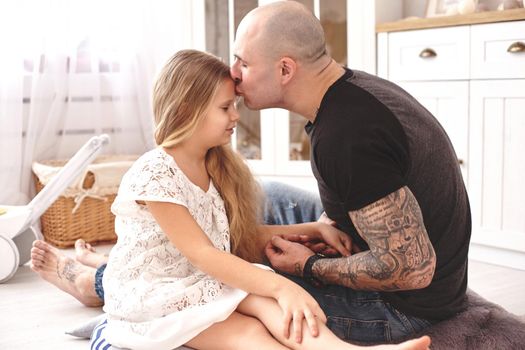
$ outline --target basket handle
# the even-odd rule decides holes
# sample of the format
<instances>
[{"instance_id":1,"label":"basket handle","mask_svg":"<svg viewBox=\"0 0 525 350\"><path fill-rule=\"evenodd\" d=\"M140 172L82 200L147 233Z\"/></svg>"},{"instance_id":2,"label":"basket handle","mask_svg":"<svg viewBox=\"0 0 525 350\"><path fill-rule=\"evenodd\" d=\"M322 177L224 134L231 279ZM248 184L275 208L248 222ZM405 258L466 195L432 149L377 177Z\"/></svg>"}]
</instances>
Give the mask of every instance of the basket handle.
<instances>
[{"instance_id":1,"label":"basket handle","mask_svg":"<svg viewBox=\"0 0 525 350\"><path fill-rule=\"evenodd\" d=\"M54 202L71 183L76 179L101 151L103 146L109 143L110 138L106 133L98 136L94 136L86 142L64 166L60 170L51 180L32 200L28 205L31 212L25 225L30 225L37 221L40 217Z\"/></svg>"}]
</instances>

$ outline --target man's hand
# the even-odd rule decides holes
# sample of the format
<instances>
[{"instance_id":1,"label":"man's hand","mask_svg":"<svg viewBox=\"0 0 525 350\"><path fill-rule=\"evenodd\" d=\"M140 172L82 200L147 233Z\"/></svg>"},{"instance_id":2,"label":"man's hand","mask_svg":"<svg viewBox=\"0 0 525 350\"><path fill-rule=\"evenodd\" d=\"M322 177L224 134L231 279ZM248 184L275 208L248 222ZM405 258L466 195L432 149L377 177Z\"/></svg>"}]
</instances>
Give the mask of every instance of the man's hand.
<instances>
[{"instance_id":1,"label":"man's hand","mask_svg":"<svg viewBox=\"0 0 525 350\"><path fill-rule=\"evenodd\" d=\"M320 227L319 232L320 236L319 239L324 242L325 242L327 246L322 253L323 255L340 256L351 256L353 249L353 244L352 240L349 235L338 229L334 226L326 224L320 223Z\"/></svg>"},{"instance_id":2,"label":"man's hand","mask_svg":"<svg viewBox=\"0 0 525 350\"><path fill-rule=\"evenodd\" d=\"M302 244L290 241L278 236L274 236L268 243L265 248L265 253L273 267L280 271L291 275L302 276L304 265L309 257L315 254L314 252Z\"/></svg>"},{"instance_id":3,"label":"man's hand","mask_svg":"<svg viewBox=\"0 0 525 350\"><path fill-rule=\"evenodd\" d=\"M350 236L336 228L335 226L319 221L318 222L318 231L312 234L291 234L283 235L283 238L290 241L300 243L304 245L316 253L331 257L350 256L352 253L361 252L357 245L354 245Z\"/></svg>"},{"instance_id":4,"label":"man's hand","mask_svg":"<svg viewBox=\"0 0 525 350\"><path fill-rule=\"evenodd\" d=\"M314 252L318 254L331 257L336 257L341 256L340 252L339 252L334 248L322 240L312 238L306 235L300 235L296 237L290 237L286 236L285 239L295 242L300 243L304 245Z\"/></svg>"}]
</instances>

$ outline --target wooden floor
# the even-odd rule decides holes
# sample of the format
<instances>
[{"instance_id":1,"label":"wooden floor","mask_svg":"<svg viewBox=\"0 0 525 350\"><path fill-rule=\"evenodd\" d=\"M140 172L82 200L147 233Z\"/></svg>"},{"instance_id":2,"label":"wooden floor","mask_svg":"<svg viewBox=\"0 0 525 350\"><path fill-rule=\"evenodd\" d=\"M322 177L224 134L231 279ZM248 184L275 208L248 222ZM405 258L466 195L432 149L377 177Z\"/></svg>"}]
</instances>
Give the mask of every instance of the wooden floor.
<instances>
[{"instance_id":1,"label":"wooden floor","mask_svg":"<svg viewBox=\"0 0 525 350\"><path fill-rule=\"evenodd\" d=\"M88 340L79 340L65 334L65 331L92 318L101 313L101 309L85 308L73 298L42 280L26 266L19 268L16 275L8 283L0 284L0 349L11 350L23 350L42 349L65 350L88 349ZM525 315L525 271L514 270L472 261L469 270L469 284L472 289L489 300L501 305L509 311L518 315Z\"/></svg>"},{"instance_id":2,"label":"wooden floor","mask_svg":"<svg viewBox=\"0 0 525 350\"><path fill-rule=\"evenodd\" d=\"M468 283L470 288L487 299L500 305L510 312L520 316L525 315L525 271L512 269L470 260L469 263L469 268Z\"/></svg>"}]
</instances>

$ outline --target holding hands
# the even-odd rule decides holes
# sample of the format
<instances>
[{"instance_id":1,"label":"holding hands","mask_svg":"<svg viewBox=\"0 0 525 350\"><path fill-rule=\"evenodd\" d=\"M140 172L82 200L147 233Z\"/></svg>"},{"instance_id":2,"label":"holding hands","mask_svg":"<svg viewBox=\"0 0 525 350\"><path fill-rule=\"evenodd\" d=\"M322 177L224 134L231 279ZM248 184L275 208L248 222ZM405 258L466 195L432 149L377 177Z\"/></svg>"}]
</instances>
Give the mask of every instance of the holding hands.
<instances>
[{"instance_id":1,"label":"holding hands","mask_svg":"<svg viewBox=\"0 0 525 350\"><path fill-rule=\"evenodd\" d=\"M320 243L316 248L318 249L311 249L318 253L328 256L335 256L339 255L339 252L331 246L329 241L325 241L328 245L322 246ZM344 244L348 249L351 253L357 253L362 250L356 245L354 245L350 237L339 230L336 230L345 237L341 238L344 240L348 240L350 242ZM331 226L335 228L336 226L336 222L327 216L326 212L323 212L317 221ZM303 243L308 246L311 243L307 242ZM350 254L346 255L342 253L340 255L345 256L352 255ZM351 247L349 249L347 244Z\"/></svg>"},{"instance_id":2,"label":"holding hands","mask_svg":"<svg viewBox=\"0 0 525 350\"><path fill-rule=\"evenodd\" d=\"M315 254L315 252L301 243L296 242L284 236L274 236L268 243L265 248L265 253L273 267L280 271L291 275L302 276L302 272L307 259L311 256ZM297 239L299 238L294 236L293 238Z\"/></svg>"},{"instance_id":3,"label":"holding hands","mask_svg":"<svg viewBox=\"0 0 525 350\"><path fill-rule=\"evenodd\" d=\"M313 229L305 230L305 234L290 233L274 235L265 247L265 253L274 268L289 275L303 276L304 266L309 257L317 253L329 256L350 256L353 248L351 238L346 234L335 227L335 223L323 214L317 223L311 223ZM285 337L294 336L295 341L302 342L302 323L304 318L312 336L316 337L319 333L318 320L326 324L326 317L314 298L301 287L292 282L284 284L277 294L276 299L283 312L283 329ZM290 326L293 333L291 335Z\"/></svg>"},{"instance_id":4,"label":"holding hands","mask_svg":"<svg viewBox=\"0 0 525 350\"><path fill-rule=\"evenodd\" d=\"M353 247L351 239L348 235L331 225L324 222L318 222L314 224L318 228L309 234L288 234L280 236L273 236L265 248L265 253L273 267L282 272L298 276L302 276L302 272L307 259L316 253L318 253L329 256L350 256Z\"/></svg>"}]
</instances>

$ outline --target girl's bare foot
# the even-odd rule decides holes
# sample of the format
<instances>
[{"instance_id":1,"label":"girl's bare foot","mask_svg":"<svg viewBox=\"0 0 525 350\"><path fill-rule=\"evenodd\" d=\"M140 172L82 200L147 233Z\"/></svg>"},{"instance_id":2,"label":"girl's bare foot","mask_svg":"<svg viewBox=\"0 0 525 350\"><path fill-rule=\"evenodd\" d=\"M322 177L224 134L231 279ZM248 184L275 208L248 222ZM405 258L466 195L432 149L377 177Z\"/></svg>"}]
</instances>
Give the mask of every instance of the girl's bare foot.
<instances>
[{"instance_id":1,"label":"girl's bare foot","mask_svg":"<svg viewBox=\"0 0 525 350\"><path fill-rule=\"evenodd\" d=\"M84 265L92 267L97 268L103 264L107 263L108 256L97 252L95 250L90 244L81 239L76 239L75 244L76 260Z\"/></svg>"},{"instance_id":2,"label":"girl's bare foot","mask_svg":"<svg viewBox=\"0 0 525 350\"><path fill-rule=\"evenodd\" d=\"M45 280L74 297L86 306L95 307L103 305L102 301L100 300L95 291L95 277L96 269L82 264L73 259L66 256L56 248L41 240L35 240L31 252L31 269L37 273Z\"/></svg>"}]
</instances>

